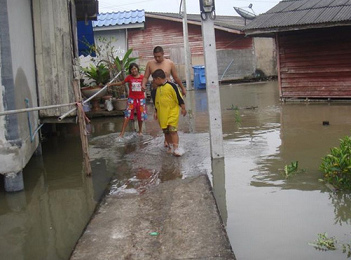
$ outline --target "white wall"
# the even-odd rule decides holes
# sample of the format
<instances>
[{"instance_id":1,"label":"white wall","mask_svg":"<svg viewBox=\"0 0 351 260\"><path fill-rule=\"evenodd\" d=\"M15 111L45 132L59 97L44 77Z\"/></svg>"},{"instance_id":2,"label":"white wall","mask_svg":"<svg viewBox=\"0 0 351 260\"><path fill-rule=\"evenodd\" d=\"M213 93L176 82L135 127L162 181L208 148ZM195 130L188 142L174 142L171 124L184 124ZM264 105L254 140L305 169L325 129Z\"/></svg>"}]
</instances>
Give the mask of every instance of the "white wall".
<instances>
[{"instance_id":1,"label":"white wall","mask_svg":"<svg viewBox=\"0 0 351 260\"><path fill-rule=\"evenodd\" d=\"M102 38L111 39L111 41L114 51L114 55L120 57L118 58L122 58L127 51L127 49L126 34L125 30L109 30L105 31L94 31L94 37L95 45L101 45L101 42L99 41L100 37Z\"/></svg>"},{"instance_id":2,"label":"white wall","mask_svg":"<svg viewBox=\"0 0 351 260\"><path fill-rule=\"evenodd\" d=\"M0 109L4 111L4 105L7 105L6 110L25 108L25 98L29 98L29 105L32 107L37 105L34 53L33 34L31 9L31 0L7 0L7 10L8 28L3 28L4 36L9 44L10 53L0 53L1 57L6 54L6 59L10 61L8 64L2 64L5 68L1 76L2 82L0 90L6 99L7 104L3 103L3 98L0 102ZM0 172L1 174L21 171L30 159L38 144L38 137L31 143L27 113L21 113L12 116L12 120L6 120L4 116L0 120L1 129L0 140ZM38 123L38 117L37 112L30 112L30 122L34 131Z\"/></svg>"}]
</instances>

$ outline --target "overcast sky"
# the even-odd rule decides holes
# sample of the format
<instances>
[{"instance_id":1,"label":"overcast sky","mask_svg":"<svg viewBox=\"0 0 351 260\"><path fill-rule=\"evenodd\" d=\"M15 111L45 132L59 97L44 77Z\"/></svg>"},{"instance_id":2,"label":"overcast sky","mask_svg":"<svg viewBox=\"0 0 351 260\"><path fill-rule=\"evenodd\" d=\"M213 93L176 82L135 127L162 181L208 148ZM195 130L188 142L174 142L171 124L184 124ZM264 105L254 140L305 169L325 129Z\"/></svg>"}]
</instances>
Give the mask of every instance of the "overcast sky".
<instances>
[{"instance_id":1,"label":"overcast sky","mask_svg":"<svg viewBox=\"0 0 351 260\"><path fill-rule=\"evenodd\" d=\"M181 0L99 0L99 12L101 13L123 11L135 10L139 10L143 9L150 12L165 12L178 13ZM237 14L233 7L238 7L243 8L246 10L251 11L248 7L251 2L253 4L252 9L256 15L263 13L267 11L281 1L277 0L237 0L233 1L225 0L215 0L216 15L232 15L237 16ZM199 0L186 0L186 5L187 13L192 14L196 14L200 12L199 4Z\"/></svg>"}]
</instances>

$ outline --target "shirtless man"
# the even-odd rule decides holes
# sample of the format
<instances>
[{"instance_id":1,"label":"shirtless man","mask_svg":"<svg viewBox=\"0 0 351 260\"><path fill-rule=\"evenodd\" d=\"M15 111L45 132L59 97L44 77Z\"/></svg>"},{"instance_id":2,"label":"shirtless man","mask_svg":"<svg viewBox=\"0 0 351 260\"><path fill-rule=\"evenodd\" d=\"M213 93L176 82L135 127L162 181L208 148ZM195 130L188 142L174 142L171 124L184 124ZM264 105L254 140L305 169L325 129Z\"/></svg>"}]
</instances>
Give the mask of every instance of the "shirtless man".
<instances>
[{"instance_id":1,"label":"shirtless man","mask_svg":"<svg viewBox=\"0 0 351 260\"><path fill-rule=\"evenodd\" d=\"M149 78L154 71L158 69L162 69L165 72L167 80L171 81L171 75L177 85L181 87L181 91L184 97L186 94L186 90L178 76L175 66L175 64L169 59L165 59L164 56L164 52L162 47L160 46L156 46L153 51L154 59L147 62L147 63L142 84L142 88L146 90L146 84ZM154 91L157 86L152 85L152 93L151 93L154 100Z\"/></svg>"}]
</instances>

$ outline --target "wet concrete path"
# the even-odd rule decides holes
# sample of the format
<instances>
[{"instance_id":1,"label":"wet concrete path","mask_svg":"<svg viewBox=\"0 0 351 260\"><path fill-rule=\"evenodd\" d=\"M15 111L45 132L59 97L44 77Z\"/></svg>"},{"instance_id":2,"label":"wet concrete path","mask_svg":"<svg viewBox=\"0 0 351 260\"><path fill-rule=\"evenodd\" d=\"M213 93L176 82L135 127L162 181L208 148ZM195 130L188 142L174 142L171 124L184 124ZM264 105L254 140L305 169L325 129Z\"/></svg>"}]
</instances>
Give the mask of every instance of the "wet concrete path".
<instances>
[{"instance_id":1,"label":"wet concrete path","mask_svg":"<svg viewBox=\"0 0 351 260\"><path fill-rule=\"evenodd\" d=\"M115 195L108 196L93 218L73 253L72 260L86 259L141 259L145 260L152 259L235 259L218 213L208 179L206 175L164 182L148 190L141 195L127 195L123 196Z\"/></svg>"},{"instance_id":2,"label":"wet concrete path","mask_svg":"<svg viewBox=\"0 0 351 260\"><path fill-rule=\"evenodd\" d=\"M209 133L188 134L180 132L180 142L185 154L179 158L167 153L163 146L163 137L161 132L149 128L146 132L158 133L157 136L144 135L140 137L130 133L126 135L123 142L116 141L119 132L92 138L91 143L91 155L99 157L108 157L118 165L116 176L110 187L110 192L97 211L77 245L71 259L235 259L212 192L212 186L209 179L211 164L209 148ZM183 124L188 125L184 118ZM148 124L156 124L155 121Z\"/></svg>"}]
</instances>

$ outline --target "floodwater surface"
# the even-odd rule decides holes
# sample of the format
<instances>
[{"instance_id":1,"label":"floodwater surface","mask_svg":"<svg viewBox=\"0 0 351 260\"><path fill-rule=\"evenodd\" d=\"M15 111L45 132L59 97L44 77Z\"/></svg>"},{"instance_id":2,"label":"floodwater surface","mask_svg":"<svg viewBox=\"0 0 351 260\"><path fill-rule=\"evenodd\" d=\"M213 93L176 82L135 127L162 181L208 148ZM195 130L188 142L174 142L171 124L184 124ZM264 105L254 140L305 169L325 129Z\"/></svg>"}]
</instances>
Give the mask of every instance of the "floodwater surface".
<instances>
[{"instance_id":1,"label":"floodwater surface","mask_svg":"<svg viewBox=\"0 0 351 260\"><path fill-rule=\"evenodd\" d=\"M221 90L222 108L239 106L240 124L230 121L230 110L223 112L225 163L226 216L227 231L237 259L347 259L347 253L342 252L343 244L349 245L351 240L350 217L350 193L332 193L320 180L323 176L319 170L321 158L327 155L332 147L339 145L339 139L351 133L351 103L279 103L276 81L263 84L252 84L244 86L228 86ZM337 251L320 251L308 244L316 242L319 234L326 232L329 237L335 237L337 241ZM297 160L301 173L286 179L284 175L284 166ZM233 95L225 95L226 91L236 93ZM329 126L323 125L323 121L329 121Z\"/></svg>"},{"instance_id":2,"label":"floodwater surface","mask_svg":"<svg viewBox=\"0 0 351 260\"><path fill-rule=\"evenodd\" d=\"M320 180L322 175L318 168L322 158L335 146L339 146L339 139L351 133L351 103L312 103L308 102L280 103L277 81L247 84L222 85L220 90L222 112L224 159L210 160L210 149L206 90L188 91L186 102L188 115L180 120L179 128L180 144L185 153L180 159L167 154L163 146L163 135L152 116L153 107L149 106L149 119L145 124L144 135L140 137L133 133L133 123L129 125L128 132L123 140L116 139L123 123L123 117L94 118L90 126L91 133L89 139L93 176L86 178L82 172L82 156L77 126L58 126L60 135L50 137L43 144L43 157L33 157L24 171L25 192L5 193L0 186L0 259L68 259L73 248L103 194L114 194L121 196L132 193L141 194L161 182L203 174L207 174L211 180L218 206L234 252L238 260L268 259L272 260L291 259L347 259L347 253L342 253L342 244L348 245L351 240L350 218L350 195L346 193L333 193ZM326 233L337 240L337 251L319 251L309 244L317 240L318 234ZM284 166L297 161L301 172L288 178L284 177ZM329 121L329 125L323 125L323 121Z\"/></svg>"}]
</instances>

